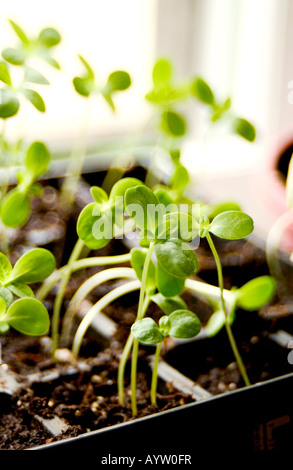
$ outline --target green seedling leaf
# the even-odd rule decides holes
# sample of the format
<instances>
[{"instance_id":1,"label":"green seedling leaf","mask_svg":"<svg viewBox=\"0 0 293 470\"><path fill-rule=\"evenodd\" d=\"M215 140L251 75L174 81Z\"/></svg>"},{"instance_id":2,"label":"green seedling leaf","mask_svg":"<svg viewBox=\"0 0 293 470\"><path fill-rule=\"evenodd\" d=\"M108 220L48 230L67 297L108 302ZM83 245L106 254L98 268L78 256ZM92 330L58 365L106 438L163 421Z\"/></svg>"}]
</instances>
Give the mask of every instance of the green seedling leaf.
<instances>
[{"instance_id":1,"label":"green seedling leaf","mask_svg":"<svg viewBox=\"0 0 293 470\"><path fill-rule=\"evenodd\" d=\"M201 214L207 216L212 219L223 212L232 211L241 211L241 208L237 203L228 201L216 204L209 204L201 207Z\"/></svg>"},{"instance_id":2,"label":"green seedling leaf","mask_svg":"<svg viewBox=\"0 0 293 470\"><path fill-rule=\"evenodd\" d=\"M254 226L253 221L250 216L240 211L228 211L220 214L216 216L213 220L210 225L209 231L215 235L221 238L233 240L234 239L240 239L245 237L252 233Z\"/></svg>"},{"instance_id":3,"label":"green seedling leaf","mask_svg":"<svg viewBox=\"0 0 293 470\"><path fill-rule=\"evenodd\" d=\"M208 337L212 337L216 335L222 328L225 324L225 315L223 311L221 310L216 310L210 317L205 327L205 331L206 331Z\"/></svg>"},{"instance_id":4,"label":"green seedling leaf","mask_svg":"<svg viewBox=\"0 0 293 470\"><path fill-rule=\"evenodd\" d=\"M5 48L2 52L2 56L5 60L13 65L18 65L16 66L23 65L25 61L25 56L22 50L21 49L9 48Z\"/></svg>"},{"instance_id":5,"label":"green seedling leaf","mask_svg":"<svg viewBox=\"0 0 293 470\"><path fill-rule=\"evenodd\" d=\"M177 210L177 207L175 203L173 203L173 201L170 195L166 189L158 188L154 190L154 193L158 200L160 204L161 204L167 208L169 209L165 212L167 213L174 212Z\"/></svg>"},{"instance_id":6,"label":"green seedling leaf","mask_svg":"<svg viewBox=\"0 0 293 470\"><path fill-rule=\"evenodd\" d=\"M114 223L119 227L122 228L124 223L124 214L126 202L125 201L125 194L128 189L141 185L144 186L142 182L139 179L130 177L125 177L115 183L112 188L110 192L109 199L110 206L111 204Z\"/></svg>"},{"instance_id":7,"label":"green seedling leaf","mask_svg":"<svg viewBox=\"0 0 293 470\"><path fill-rule=\"evenodd\" d=\"M28 89L22 89L21 91L23 95L27 98L36 109L41 112L45 112L46 109L45 104L42 98L39 93L34 90Z\"/></svg>"},{"instance_id":8,"label":"green seedling leaf","mask_svg":"<svg viewBox=\"0 0 293 470\"><path fill-rule=\"evenodd\" d=\"M174 297L181 294L184 289L185 283L185 278L181 278L175 277L164 270L162 266L157 262L156 273L156 283L158 291L165 297Z\"/></svg>"},{"instance_id":9,"label":"green seedling leaf","mask_svg":"<svg viewBox=\"0 0 293 470\"><path fill-rule=\"evenodd\" d=\"M108 196L106 192L101 188L96 186L92 186L90 189L91 194L94 199L96 203L101 204L108 202Z\"/></svg>"},{"instance_id":10,"label":"green seedling leaf","mask_svg":"<svg viewBox=\"0 0 293 470\"><path fill-rule=\"evenodd\" d=\"M60 70L61 67L60 66L58 62L53 58L47 54L44 54L43 52L42 56L43 60L44 60L49 64L55 68L59 70Z\"/></svg>"},{"instance_id":11,"label":"green seedling leaf","mask_svg":"<svg viewBox=\"0 0 293 470\"><path fill-rule=\"evenodd\" d=\"M44 143L36 141L31 144L28 149L26 153L25 162L26 169L33 175L33 179L37 179L41 175L46 173L50 159L50 154L48 149Z\"/></svg>"},{"instance_id":12,"label":"green seedling leaf","mask_svg":"<svg viewBox=\"0 0 293 470\"><path fill-rule=\"evenodd\" d=\"M132 325L131 330L132 334L139 342L143 344L150 345L160 343L163 341L164 337L160 329L154 320L150 318L144 318L137 321Z\"/></svg>"},{"instance_id":13,"label":"green seedling leaf","mask_svg":"<svg viewBox=\"0 0 293 470\"><path fill-rule=\"evenodd\" d=\"M147 250L143 250L138 248L133 248L131 251L131 265L133 269L134 269L139 280L141 281L142 279L143 270L147 252ZM146 286L145 287L149 295L152 292L156 289L156 270L153 262L150 260L147 276Z\"/></svg>"},{"instance_id":14,"label":"green seedling leaf","mask_svg":"<svg viewBox=\"0 0 293 470\"><path fill-rule=\"evenodd\" d=\"M31 194L37 197L40 197L42 195L44 187L39 183L34 183L30 185L29 190L29 194Z\"/></svg>"},{"instance_id":15,"label":"green seedling leaf","mask_svg":"<svg viewBox=\"0 0 293 470\"><path fill-rule=\"evenodd\" d=\"M14 21L10 20L9 21L10 23L18 37L22 42L24 45L28 45L30 41L20 26L15 23Z\"/></svg>"},{"instance_id":16,"label":"green seedling leaf","mask_svg":"<svg viewBox=\"0 0 293 470\"><path fill-rule=\"evenodd\" d=\"M184 118L179 114L175 112L171 111L166 111L162 113L162 117L161 126L164 131L170 135L174 137L181 137L185 135L186 131L186 123Z\"/></svg>"},{"instance_id":17,"label":"green seedling leaf","mask_svg":"<svg viewBox=\"0 0 293 470\"><path fill-rule=\"evenodd\" d=\"M195 254L188 244L175 239L173 240L168 240L163 243L155 245L155 251L157 258L158 262L165 271L175 277L181 278L185 279L196 272L198 268L198 262Z\"/></svg>"},{"instance_id":18,"label":"green seedling leaf","mask_svg":"<svg viewBox=\"0 0 293 470\"><path fill-rule=\"evenodd\" d=\"M233 131L237 134L250 142L254 141L256 137L256 132L254 126L248 121L242 118L236 118L233 123Z\"/></svg>"},{"instance_id":19,"label":"green seedling leaf","mask_svg":"<svg viewBox=\"0 0 293 470\"><path fill-rule=\"evenodd\" d=\"M111 93L117 91L121 91L125 90L129 88L131 84L131 80L130 76L127 72L123 71L115 71L109 75L106 86L108 93Z\"/></svg>"},{"instance_id":20,"label":"green seedling leaf","mask_svg":"<svg viewBox=\"0 0 293 470\"><path fill-rule=\"evenodd\" d=\"M181 156L181 153L179 149L171 149L170 151L169 149L170 156L172 161L173 161L175 165L179 165L180 160Z\"/></svg>"},{"instance_id":21,"label":"green seedling leaf","mask_svg":"<svg viewBox=\"0 0 293 470\"><path fill-rule=\"evenodd\" d=\"M35 248L22 255L15 264L12 270L11 274L9 278L9 282L15 285L15 281L23 283L33 283L42 281L52 274L55 268L55 258L51 252L43 248Z\"/></svg>"},{"instance_id":22,"label":"green seedling leaf","mask_svg":"<svg viewBox=\"0 0 293 470\"><path fill-rule=\"evenodd\" d=\"M193 82L191 86L191 91L192 95L196 97L197 99L206 104L214 107L215 101L214 95L209 85L201 78L196 78Z\"/></svg>"},{"instance_id":23,"label":"green seedling leaf","mask_svg":"<svg viewBox=\"0 0 293 470\"><path fill-rule=\"evenodd\" d=\"M250 281L237 290L237 304L239 307L249 311L253 311L257 310L268 303L273 297L276 289L276 282L272 277L264 275L266 276L261 276Z\"/></svg>"},{"instance_id":24,"label":"green seedling leaf","mask_svg":"<svg viewBox=\"0 0 293 470\"><path fill-rule=\"evenodd\" d=\"M169 322L170 324L169 335L176 338L184 339L191 338L195 336L200 332L201 326L200 320L198 318L194 313L186 309L181 309L173 312L168 316Z\"/></svg>"},{"instance_id":25,"label":"green seedling leaf","mask_svg":"<svg viewBox=\"0 0 293 470\"><path fill-rule=\"evenodd\" d=\"M43 304L36 299L28 298L21 298L23 299L16 300L8 309L2 320L18 331L24 334L35 336L44 335L48 331L50 324L49 316L47 310Z\"/></svg>"},{"instance_id":26,"label":"green seedling leaf","mask_svg":"<svg viewBox=\"0 0 293 470\"><path fill-rule=\"evenodd\" d=\"M39 36L39 40L45 47L50 48L55 46L60 43L61 39L61 37L57 30L53 28L45 28L40 32Z\"/></svg>"},{"instance_id":27,"label":"green seedling leaf","mask_svg":"<svg viewBox=\"0 0 293 470\"><path fill-rule=\"evenodd\" d=\"M5 119L12 117L17 114L20 105L19 101L16 96L4 89L0 89L0 118Z\"/></svg>"},{"instance_id":28,"label":"green seedling leaf","mask_svg":"<svg viewBox=\"0 0 293 470\"><path fill-rule=\"evenodd\" d=\"M12 85L11 78L8 68L8 67L6 63L1 61L0 64L0 80L7 85L10 86Z\"/></svg>"},{"instance_id":29,"label":"green seedling leaf","mask_svg":"<svg viewBox=\"0 0 293 470\"><path fill-rule=\"evenodd\" d=\"M139 179L130 177L125 177L115 183L112 188L110 192L109 199L110 203L113 204L115 203L115 198L120 197L124 197L127 190L131 188L133 188L137 186L146 186Z\"/></svg>"},{"instance_id":30,"label":"green seedling leaf","mask_svg":"<svg viewBox=\"0 0 293 470\"><path fill-rule=\"evenodd\" d=\"M187 306L184 300L179 296L178 295L173 297L166 297L160 293L157 293L151 297L151 300L158 305L165 315L170 315L173 311L183 309L187 309Z\"/></svg>"},{"instance_id":31,"label":"green seedling leaf","mask_svg":"<svg viewBox=\"0 0 293 470\"><path fill-rule=\"evenodd\" d=\"M111 209L104 212L101 209L100 205L96 203L90 203L80 213L77 223L77 233L79 237L85 244L88 248L95 249L99 249L107 245L113 237L113 223Z\"/></svg>"},{"instance_id":32,"label":"green seedling leaf","mask_svg":"<svg viewBox=\"0 0 293 470\"><path fill-rule=\"evenodd\" d=\"M75 77L73 80L73 84L76 91L76 92L82 96L86 97L90 97L89 96L92 90L92 82L90 81L86 78L79 77Z\"/></svg>"},{"instance_id":33,"label":"green seedling leaf","mask_svg":"<svg viewBox=\"0 0 293 470\"><path fill-rule=\"evenodd\" d=\"M79 55L78 56L81 61L87 72L87 78L93 81L94 81L95 77L93 70L89 64L83 56Z\"/></svg>"},{"instance_id":34,"label":"green seedling leaf","mask_svg":"<svg viewBox=\"0 0 293 470\"><path fill-rule=\"evenodd\" d=\"M160 221L162 220L163 212L158 200L152 191L147 187L140 185L127 190L125 194L125 207L128 214L134 221L138 228L140 228L146 238L149 236L154 237L156 229Z\"/></svg>"},{"instance_id":35,"label":"green seedling leaf","mask_svg":"<svg viewBox=\"0 0 293 470\"><path fill-rule=\"evenodd\" d=\"M152 76L154 85L159 85L167 83L170 81L172 74L172 67L170 63L167 59L162 58L158 60L157 61L154 66Z\"/></svg>"},{"instance_id":36,"label":"green seedling leaf","mask_svg":"<svg viewBox=\"0 0 293 470\"><path fill-rule=\"evenodd\" d=\"M199 225L197 221L189 214L184 212L180 212L176 211L165 215L164 214L162 223L157 230L157 238L159 239L166 240L171 238L176 239L187 242L192 240L198 235L199 231Z\"/></svg>"},{"instance_id":37,"label":"green seedling leaf","mask_svg":"<svg viewBox=\"0 0 293 470\"><path fill-rule=\"evenodd\" d=\"M223 103L219 105L214 105L213 108L213 113L210 119L211 119L212 122L215 122L221 119L226 112L230 109L231 105L231 99L229 98L227 98L224 103Z\"/></svg>"},{"instance_id":38,"label":"green seedling leaf","mask_svg":"<svg viewBox=\"0 0 293 470\"><path fill-rule=\"evenodd\" d=\"M0 282L3 283L4 283L7 278L9 277L12 271L12 267L10 262L8 258L2 253L0 253ZM1 296L1 292L0 294Z\"/></svg>"},{"instance_id":39,"label":"green seedling leaf","mask_svg":"<svg viewBox=\"0 0 293 470\"><path fill-rule=\"evenodd\" d=\"M5 287L0 287L0 297L2 297L5 301L7 309L11 304L12 304L14 300L12 292L7 288ZM5 310L6 312L6 309Z\"/></svg>"},{"instance_id":40,"label":"green seedling leaf","mask_svg":"<svg viewBox=\"0 0 293 470\"><path fill-rule=\"evenodd\" d=\"M170 186L179 192L182 192L183 190L188 184L190 180L189 173L187 169L182 165L178 164L176 167L174 172L170 181Z\"/></svg>"},{"instance_id":41,"label":"green seedling leaf","mask_svg":"<svg viewBox=\"0 0 293 470\"><path fill-rule=\"evenodd\" d=\"M11 292L17 296L18 297L27 297L34 298L34 294L31 288L27 285L25 283L19 282L15 281L17 282L12 283L7 286Z\"/></svg>"},{"instance_id":42,"label":"green seedling leaf","mask_svg":"<svg viewBox=\"0 0 293 470\"><path fill-rule=\"evenodd\" d=\"M26 67L25 70L24 81L33 83L45 85L49 85L49 82L45 76L38 71L32 68L28 67Z\"/></svg>"},{"instance_id":43,"label":"green seedling leaf","mask_svg":"<svg viewBox=\"0 0 293 470\"><path fill-rule=\"evenodd\" d=\"M6 194L2 201L1 206L1 219L4 225L8 227L22 227L27 221L30 215L30 211L31 209L29 197L26 193L18 191L18 188L14 188Z\"/></svg>"}]
</instances>

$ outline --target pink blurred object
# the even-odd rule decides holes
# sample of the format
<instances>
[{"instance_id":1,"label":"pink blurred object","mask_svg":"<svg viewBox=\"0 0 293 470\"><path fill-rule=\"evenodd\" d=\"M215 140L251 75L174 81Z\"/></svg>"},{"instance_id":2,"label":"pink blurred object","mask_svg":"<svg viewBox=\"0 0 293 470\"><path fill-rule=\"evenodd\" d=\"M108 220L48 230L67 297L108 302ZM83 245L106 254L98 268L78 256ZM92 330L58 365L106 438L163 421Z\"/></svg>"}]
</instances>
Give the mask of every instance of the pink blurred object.
<instances>
[{"instance_id":1,"label":"pink blurred object","mask_svg":"<svg viewBox=\"0 0 293 470\"><path fill-rule=\"evenodd\" d=\"M284 154L289 151L288 159L289 164L291 149L293 153L293 128L278 137L269 149L258 170L253 176L252 180L255 196L265 212L272 218L272 224L282 216L284 226L282 235L280 239L280 249L291 253L293 249L293 210L291 212L287 203L285 181L286 176L282 174L279 168L280 160L283 160L282 164L286 165Z\"/></svg>"}]
</instances>

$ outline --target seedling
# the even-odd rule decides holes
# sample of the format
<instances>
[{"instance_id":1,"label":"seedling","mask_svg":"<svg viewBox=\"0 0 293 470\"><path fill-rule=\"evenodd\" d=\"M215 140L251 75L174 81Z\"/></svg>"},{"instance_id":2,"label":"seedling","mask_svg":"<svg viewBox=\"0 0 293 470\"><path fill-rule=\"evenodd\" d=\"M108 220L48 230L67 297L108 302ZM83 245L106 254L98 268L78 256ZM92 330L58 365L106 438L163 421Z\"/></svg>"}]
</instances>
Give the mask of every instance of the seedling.
<instances>
[{"instance_id":1,"label":"seedling","mask_svg":"<svg viewBox=\"0 0 293 470\"><path fill-rule=\"evenodd\" d=\"M183 113L178 110L189 100L194 98L202 104L206 106L209 112L209 126L213 126L220 121L225 121L232 132L250 142L255 141L256 133L254 127L250 122L243 118L235 115L231 110L231 99L227 98L223 103L217 100L213 91L209 85L200 77L189 77L183 81L179 81L174 78L174 71L171 62L165 58L159 58L154 66L152 75L153 83L153 88L146 96L147 101L153 105L154 109L154 115L157 120L157 128L161 146L166 149L170 156L173 163L174 169L173 173L168 184L173 201L180 203L185 202L184 192L190 181L189 173L186 167L181 163L181 150L180 152L181 141L188 131L188 125Z\"/></svg>"},{"instance_id":2,"label":"seedling","mask_svg":"<svg viewBox=\"0 0 293 470\"><path fill-rule=\"evenodd\" d=\"M227 211L216 216L211 223L205 215L199 220L200 237L202 238L206 237L216 263L216 265L218 276L218 283L221 294L221 298L220 302L222 311L224 312L226 329L231 346L238 366L244 381L246 385L249 385L250 383L246 370L240 355L230 326L229 317L223 293L224 288L223 273L220 259L210 233L212 233L218 237L231 240L245 238L252 233L254 226L251 217L239 211Z\"/></svg>"},{"instance_id":3,"label":"seedling","mask_svg":"<svg viewBox=\"0 0 293 470\"><path fill-rule=\"evenodd\" d=\"M42 281L48 277L55 269L55 260L53 255L47 250L40 248L35 248L20 257L13 267L7 257L2 253L0 253L0 329L1 333L7 332L11 326L12 327L22 333L30 335L43 335L48 331L50 322L47 310L43 304L38 300L34 298L34 294L28 284ZM15 297L20 297L16 301Z\"/></svg>"},{"instance_id":4,"label":"seedling","mask_svg":"<svg viewBox=\"0 0 293 470\"><path fill-rule=\"evenodd\" d=\"M71 316L74 310L93 288L106 280L117 278L131 280L102 297L88 312L79 326L74 339L72 348L74 355L78 355L83 337L93 318L108 304L126 293L140 289L136 324L153 326L151 332L158 332L166 320L162 320L158 327L151 322L139 323L145 316L150 302L156 302L165 314L169 315L178 310L186 312L187 308L180 296L186 286L205 297L213 304L215 311L205 329L209 336L215 334L225 325L235 357L246 385L249 381L232 333L231 327L237 307L252 310L269 301L274 291L274 283L269 276L256 279L238 289L228 291L224 289L221 263L210 234L227 239L239 239L247 236L253 231L253 221L249 216L238 210L221 212L210 222L207 216L195 217L187 210L183 211L160 190L154 192L138 180L126 177L115 184L109 196L102 189L94 187L91 191L95 201L84 208L80 215L77 226L78 235L89 248L96 249L106 245L115 234L115 228L120 228L120 234L127 235L126 223L130 223L129 228L138 230L141 248L133 248L130 253L131 268L112 268L99 273L86 281L75 294L65 315ZM198 236L207 238L215 258L219 280L219 288L189 278L198 270L198 263L195 253L188 243ZM138 347L142 337L138 338L132 333L137 331L135 326L125 344L118 370L118 390L120 402L124 404L124 377L126 363L131 352L131 395L133 416L137 414L136 395L136 382ZM152 392L153 404L156 384L156 365L155 368ZM156 342L161 343L163 338L157 335ZM128 221L124 222L124 214L128 215ZM159 346L156 356L156 364L159 356Z\"/></svg>"},{"instance_id":5,"label":"seedling","mask_svg":"<svg viewBox=\"0 0 293 470\"><path fill-rule=\"evenodd\" d=\"M131 80L130 76L127 72L123 71L115 71L110 74L107 79L105 83L101 84L96 81L95 74L92 68L87 61L83 56L79 55L79 58L84 68L84 73L82 76L78 76L73 79L73 84L77 93L84 97L89 97L96 94L101 94L108 104L113 111L115 111L115 107L113 99L113 95L119 91L123 91L129 88L131 84Z\"/></svg>"},{"instance_id":6,"label":"seedling","mask_svg":"<svg viewBox=\"0 0 293 470\"><path fill-rule=\"evenodd\" d=\"M165 338L169 336L176 338L183 339L191 338L195 336L200 332L201 324L197 316L192 312L186 309L173 310L169 315L162 316L159 321L159 325L151 318L144 318L134 323L131 328L132 335L141 343L147 345L152 345L157 344L156 348L151 387L151 402L153 406L157 405L156 401L157 379L157 372L161 346Z\"/></svg>"},{"instance_id":7,"label":"seedling","mask_svg":"<svg viewBox=\"0 0 293 470\"><path fill-rule=\"evenodd\" d=\"M51 252L42 248L35 248L22 255L15 264L13 268L8 258L2 253L0 253L0 272L1 294L2 296L6 295L9 296L8 291L20 297L34 297L34 295L28 284L42 281L52 274L55 268L55 259Z\"/></svg>"},{"instance_id":8,"label":"seedling","mask_svg":"<svg viewBox=\"0 0 293 470\"><path fill-rule=\"evenodd\" d=\"M42 30L36 38L29 38L20 26L11 20L9 21L20 42L14 47L5 48L2 52L2 57L7 62L0 62L0 79L5 85L0 91L0 118L5 119L10 118L17 114L20 106L20 96L24 96L39 112L45 112L45 104L40 94L35 90L30 87L30 84L48 85L49 81L42 73L29 65L31 59L36 57L46 62L58 70L60 67L57 61L52 57L51 53L53 49L61 40L59 33L53 28L46 28ZM17 85L13 83L10 71L8 64L19 68L23 67L23 78L20 84Z\"/></svg>"},{"instance_id":9,"label":"seedling","mask_svg":"<svg viewBox=\"0 0 293 470\"><path fill-rule=\"evenodd\" d=\"M254 310L268 301L274 293L274 281L267 275L230 291L224 289L222 266L211 235L227 239L240 239L249 235L253 229L253 220L235 204L197 206L194 211L193 202L184 194L191 177L181 161L180 145L189 128L180 107L186 101L194 98L209 109L211 126L225 119L233 132L251 142L255 139L255 129L247 120L235 116L231 110L231 100L218 101L210 86L201 78L192 77L180 82L175 80L170 62L160 58L153 70L153 89L145 97L154 107L158 125L159 144L167 150L173 163L174 171L167 185L150 189L137 178L124 178L112 186L109 194L103 189L95 186L90 189L94 200L81 211L77 224L78 240L69 258L67 265L56 271L54 256L45 250L37 248L23 255L13 268L5 255L0 255L0 329L3 333L11 326L26 334L42 334L49 329L48 314L41 301L56 283L60 282L53 309L52 324L53 355L59 345L60 313L66 287L72 272L91 266L110 265L130 262L131 267L113 267L98 273L85 281L75 293L67 306L63 320L61 342L67 343L75 310L92 289L108 280L123 279L127 281L103 296L88 312L79 325L72 344L72 352L77 358L85 332L93 318L112 301L127 293L139 290L137 316L121 356L118 372L118 391L120 403L124 404L124 378L126 364L131 353L131 402L133 415L137 415L136 392L136 379L139 343L157 345L152 379L151 394L152 405L156 406L157 370L161 346L167 336L178 338L192 338L199 333L201 326L198 317L188 309L181 295L186 287L206 297L215 309L206 327L209 336L215 334L225 325L232 349L245 383L250 384L234 339L231 328L237 309ZM19 97L24 96L41 112L46 111L42 97L26 84L31 83L47 85L48 81L40 72L30 67L30 58L38 56L56 68L60 67L50 53L60 41L60 35L52 28L43 29L37 38L30 39L18 25L11 21L12 26L20 41L16 48L5 49L2 53L4 61L0 63L0 80L3 84L0 93L0 117L4 120L17 114L20 104ZM1 219L7 227L22 227L28 219L30 211L30 193L39 194L40 188L35 182L47 169L50 157L47 147L42 142L34 142L26 152L24 169L19 172L16 187L7 193L1 202ZM84 72L72 80L77 93L86 99L101 95L114 112L114 95L129 88L132 80L126 71L114 71L102 82L98 82L92 68L83 56L79 56ZM218 287L192 279L198 268L198 261L190 242L199 236L207 239L215 260L218 274ZM107 245L112 238L134 235L139 232L139 245L125 255L79 259L85 247L89 250L98 250ZM164 314L157 325L152 318L145 318L150 302L155 302ZM14 66L23 69L23 79L20 84L15 84L11 72ZM43 281L36 298L28 284ZM9 146L4 138L4 125L0 144L2 152ZM74 162L74 169L79 168L85 154L85 144L78 163ZM180 207L183 202L187 207Z\"/></svg>"},{"instance_id":10,"label":"seedling","mask_svg":"<svg viewBox=\"0 0 293 470\"><path fill-rule=\"evenodd\" d=\"M31 211L30 198L30 194L40 195L42 191L41 185L36 183L36 180L47 171L47 169L50 159L50 154L45 144L41 142L33 142L27 150L24 163L25 167L17 173L17 186L8 192L1 202L1 221L8 227L21 227L27 223Z\"/></svg>"}]
</instances>

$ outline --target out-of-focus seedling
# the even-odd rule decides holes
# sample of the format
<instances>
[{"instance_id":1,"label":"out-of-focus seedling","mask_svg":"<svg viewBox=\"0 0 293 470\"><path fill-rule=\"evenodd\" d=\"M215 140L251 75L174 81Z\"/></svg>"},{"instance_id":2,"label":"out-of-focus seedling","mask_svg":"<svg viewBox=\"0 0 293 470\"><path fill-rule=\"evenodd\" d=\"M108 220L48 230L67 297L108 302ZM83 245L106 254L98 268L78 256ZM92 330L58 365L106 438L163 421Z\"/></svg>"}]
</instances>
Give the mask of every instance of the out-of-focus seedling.
<instances>
[{"instance_id":1,"label":"out-of-focus seedling","mask_svg":"<svg viewBox=\"0 0 293 470\"><path fill-rule=\"evenodd\" d=\"M131 327L131 331L134 337L141 343L147 345L152 345L156 344L155 361L154 359L151 389L151 402L153 406L157 406L156 399L157 381L158 377L157 374L160 352L162 343L167 336L170 336L175 338L184 339L195 337L200 332L201 324L197 316L192 312L186 309L173 310L169 315L165 315L160 318L158 326L152 318L144 318L135 322Z\"/></svg>"},{"instance_id":2,"label":"out-of-focus seedling","mask_svg":"<svg viewBox=\"0 0 293 470\"><path fill-rule=\"evenodd\" d=\"M36 182L40 176L46 173L50 159L50 154L45 144L41 142L34 142L28 148L25 156L24 167L23 169L19 170L17 177L17 183L16 187L10 190L3 198L1 202L1 219L4 225L8 227L21 227L26 223L30 215L31 210L30 199L30 194L40 195L42 191L41 185Z\"/></svg>"}]
</instances>

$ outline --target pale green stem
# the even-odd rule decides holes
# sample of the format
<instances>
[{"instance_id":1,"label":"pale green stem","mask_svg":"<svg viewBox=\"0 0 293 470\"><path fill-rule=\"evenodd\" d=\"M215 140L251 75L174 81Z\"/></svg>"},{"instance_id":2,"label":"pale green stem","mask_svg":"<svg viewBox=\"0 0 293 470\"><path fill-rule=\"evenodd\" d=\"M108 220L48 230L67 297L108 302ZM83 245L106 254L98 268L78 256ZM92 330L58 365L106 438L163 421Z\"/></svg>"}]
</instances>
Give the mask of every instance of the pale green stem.
<instances>
[{"instance_id":1,"label":"pale green stem","mask_svg":"<svg viewBox=\"0 0 293 470\"><path fill-rule=\"evenodd\" d=\"M72 264L76 261L80 254L84 246L84 244L79 238L72 252L65 270L56 296L53 308L52 321L52 350L54 354L58 346L59 336L59 331L60 313L64 296L65 290L69 280L72 270L71 271Z\"/></svg>"},{"instance_id":2,"label":"pale green stem","mask_svg":"<svg viewBox=\"0 0 293 470\"><path fill-rule=\"evenodd\" d=\"M130 253L126 253L128 254L113 256L108 256L94 257L82 259L73 262L71 266L71 272L75 272L79 270L91 267L103 266L124 263L129 262L131 257ZM48 295L51 290L62 277L66 271L67 265L54 272L49 278L44 281L42 285L39 289L36 294L36 298L41 301Z\"/></svg>"},{"instance_id":3,"label":"pale green stem","mask_svg":"<svg viewBox=\"0 0 293 470\"><path fill-rule=\"evenodd\" d=\"M118 371L118 378L117 382L118 386L118 395L120 404L123 405L125 404L124 387L124 378L127 361L132 349L134 338L131 332L130 333L126 342L119 362ZM143 311L145 315L145 311L146 312L149 305L150 299L146 297Z\"/></svg>"},{"instance_id":4,"label":"pale green stem","mask_svg":"<svg viewBox=\"0 0 293 470\"><path fill-rule=\"evenodd\" d=\"M221 306L223 311L225 315L225 325L229 341L234 355L240 372L246 386L250 385L249 379L247 375L245 367L237 347L235 339L229 322L229 318L224 297L224 287L222 267L220 259L212 239L209 233L207 233L206 237L210 247L215 260L217 269L218 277L218 282L220 290L221 296L220 294Z\"/></svg>"},{"instance_id":5,"label":"pale green stem","mask_svg":"<svg viewBox=\"0 0 293 470\"><path fill-rule=\"evenodd\" d=\"M142 319L145 313L144 309L146 296L146 286L149 266L151 259L154 246L154 242L151 242L149 247L147 253L144 264L142 275L141 286L138 306L137 315L137 320ZM136 373L137 369L138 349L139 344L134 340L132 355L131 364L131 392L132 414L135 417L137 413L136 392Z\"/></svg>"},{"instance_id":6,"label":"pale green stem","mask_svg":"<svg viewBox=\"0 0 293 470\"><path fill-rule=\"evenodd\" d=\"M94 318L108 305L113 301L125 294L132 292L140 288L141 282L137 280L120 286L114 289L101 298L87 313L81 322L76 332L73 343L72 350L75 357L78 357L82 341L86 332Z\"/></svg>"},{"instance_id":7,"label":"pale green stem","mask_svg":"<svg viewBox=\"0 0 293 470\"><path fill-rule=\"evenodd\" d=\"M158 372L158 367L162 342L156 346L156 350L154 360L152 375L151 390L151 402L154 407L158 406L157 405L156 396L157 392Z\"/></svg>"},{"instance_id":8,"label":"pale green stem","mask_svg":"<svg viewBox=\"0 0 293 470\"><path fill-rule=\"evenodd\" d=\"M193 291L211 301L216 301L216 302L220 301L221 297L221 292L220 288L206 283L204 282L198 281L191 279L186 279L185 283L185 287ZM234 300L234 296L229 290L223 289L223 294L226 304L230 305Z\"/></svg>"},{"instance_id":9,"label":"pale green stem","mask_svg":"<svg viewBox=\"0 0 293 470\"><path fill-rule=\"evenodd\" d=\"M135 272L132 268L115 267L110 269L104 270L94 275L85 281L77 290L73 296L64 315L63 322L63 326L62 330L61 341L63 345L67 346L69 342L71 328L73 323L74 313L77 309L80 304L88 295L92 290L107 281L119 278L120 279L137 279Z\"/></svg>"}]
</instances>

